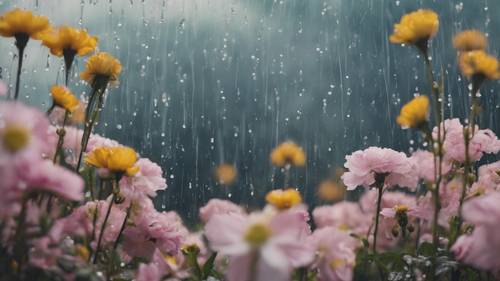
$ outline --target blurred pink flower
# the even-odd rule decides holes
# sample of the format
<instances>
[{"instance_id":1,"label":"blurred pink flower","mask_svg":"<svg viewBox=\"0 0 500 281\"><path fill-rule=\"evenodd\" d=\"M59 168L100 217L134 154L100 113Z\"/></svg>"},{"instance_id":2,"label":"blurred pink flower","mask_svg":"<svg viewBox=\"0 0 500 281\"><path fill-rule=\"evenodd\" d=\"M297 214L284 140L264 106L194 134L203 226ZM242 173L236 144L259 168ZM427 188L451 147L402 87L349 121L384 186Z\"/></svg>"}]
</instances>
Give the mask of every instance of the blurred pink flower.
<instances>
[{"instance_id":1,"label":"blurred pink flower","mask_svg":"<svg viewBox=\"0 0 500 281\"><path fill-rule=\"evenodd\" d=\"M458 118L453 119L448 119L444 121L441 126L444 124L446 135L444 143L445 158L462 163L465 161L465 147L463 131L463 126ZM500 142L494 132L488 129L480 130L478 126L476 126L474 136L470 141L469 148L470 159L473 161L477 161L482 157L484 153L498 153L500 150ZM433 130L433 138L437 139L437 126Z\"/></svg>"},{"instance_id":2,"label":"blurred pink flower","mask_svg":"<svg viewBox=\"0 0 500 281\"><path fill-rule=\"evenodd\" d=\"M140 264L135 281L178 281L185 280L189 277L189 273L185 269L179 268L178 264L182 264L182 262L175 259L175 257L164 257L162 253L158 250L156 250L153 255L151 262L148 264ZM164 276L170 276L165 279Z\"/></svg>"},{"instance_id":3,"label":"blurred pink flower","mask_svg":"<svg viewBox=\"0 0 500 281\"><path fill-rule=\"evenodd\" d=\"M177 255L188 234L188 232L177 213L173 212L159 212L152 208L145 208L140 213L133 217L134 226L127 227L124 231L124 235L123 250L130 256L134 256L150 258L157 247L161 252L173 255Z\"/></svg>"},{"instance_id":4,"label":"blurred pink flower","mask_svg":"<svg viewBox=\"0 0 500 281\"><path fill-rule=\"evenodd\" d=\"M305 242L307 238L303 235L304 223L302 215L297 212L282 212L272 215L265 213L253 213L248 216L234 213L228 214L215 215L206 223L205 234L210 244L211 248L223 255L229 256L230 259L225 278L229 281L248 281L252 274L255 281L274 280L274 281L289 280L292 269L307 265L313 261L314 251ZM258 256L255 266L255 270L251 269L253 261Z\"/></svg>"},{"instance_id":5,"label":"blurred pink flower","mask_svg":"<svg viewBox=\"0 0 500 281\"><path fill-rule=\"evenodd\" d=\"M353 269L355 265L356 256L355 251L360 245L359 241L353 238L347 233L339 230L333 227L324 227L313 232L308 241L312 248L316 250L316 260L313 266L319 269L319 280L326 281L350 281L353 277Z\"/></svg>"},{"instance_id":6,"label":"blurred pink flower","mask_svg":"<svg viewBox=\"0 0 500 281\"><path fill-rule=\"evenodd\" d=\"M407 214L410 216L414 216L414 211L416 204L416 198L414 196L400 192L384 192L381 203L381 208L383 211L379 224L377 247L381 250L386 250L395 247L401 239L401 235L395 236L392 231L394 227L398 228L397 221L391 216L392 212L392 209L397 206L408 206L411 211ZM377 197L377 190L372 190L367 192L361 197L359 202L363 211L370 217L373 224L376 211ZM369 238L369 242L373 241L373 233L374 229L372 226Z\"/></svg>"},{"instance_id":7,"label":"blurred pink flower","mask_svg":"<svg viewBox=\"0 0 500 281\"><path fill-rule=\"evenodd\" d=\"M416 150L410 158L416 165L418 172L419 177L427 182L434 182L434 156L432 152L421 150ZM441 169L442 167L442 174L445 175L452 169L451 165L446 159L442 164Z\"/></svg>"},{"instance_id":8,"label":"blurred pink flower","mask_svg":"<svg viewBox=\"0 0 500 281\"><path fill-rule=\"evenodd\" d=\"M346 162L344 166L349 170L343 174L342 179L348 190L353 190L358 186L371 187L375 182L375 174L387 174L385 178L385 186L392 187L397 185L402 187L415 188L418 182L418 178L415 165L404 153L398 152L388 148L370 147L364 150L360 150L355 152L351 155L346 156Z\"/></svg>"},{"instance_id":9,"label":"blurred pink flower","mask_svg":"<svg viewBox=\"0 0 500 281\"><path fill-rule=\"evenodd\" d=\"M134 280L139 281L161 281L164 274L156 264L152 263L150 264L141 264L138 269L136 279Z\"/></svg>"},{"instance_id":10,"label":"blurred pink flower","mask_svg":"<svg viewBox=\"0 0 500 281\"><path fill-rule=\"evenodd\" d=\"M243 208L227 200L217 199L210 199L206 205L200 208L199 212L199 216L202 222L206 223L211 217L215 215L235 213L240 214L244 214L245 212Z\"/></svg>"},{"instance_id":11,"label":"blurred pink flower","mask_svg":"<svg viewBox=\"0 0 500 281\"><path fill-rule=\"evenodd\" d=\"M117 239L118 235L123 223L126 216L126 212L121 209L117 204L113 204L105 227L101 242L103 246L113 243ZM88 202L85 206L87 210L88 218L91 222L93 222L95 211L97 209L97 218L95 226L95 239L90 245L95 248L97 245L98 241L106 215L110 203L112 199L111 195L107 200L94 201Z\"/></svg>"},{"instance_id":12,"label":"blurred pink flower","mask_svg":"<svg viewBox=\"0 0 500 281\"><path fill-rule=\"evenodd\" d=\"M459 206L459 202L461 194L462 186L462 181L459 179L454 179L449 182L442 184L440 188L440 198L441 208L439 213L438 222L442 227L448 228L449 226L450 218L457 215ZM433 219L434 209L434 204L431 193L425 196L420 198L418 206L414 209L413 215L421 219L431 225Z\"/></svg>"},{"instance_id":13,"label":"blurred pink flower","mask_svg":"<svg viewBox=\"0 0 500 281\"><path fill-rule=\"evenodd\" d=\"M164 179L162 170L160 166L146 158L141 158L136 162L136 166L141 170L138 173L131 177L124 176L119 183L120 187L120 194L126 198L133 201L143 200L144 199L149 200L148 197L155 197L157 191L166 189L167 187L165 177Z\"/></svg>"},{"instance_id":14,"label":"blurred pink flower","mask_svg":"<svg viewBox=\"0 0 500 281\"><path fill-rule=\"evenodd\" d=\"M500 189L500 161L498 161L487 165L483 165L479 167L478 172L478 181L473 185L471 189L471 193L479 194L486 193Z\"/></svg>"},{"instance_id":15,"label":"blurred pink flower","mask_svg":"<svg viewBox=\"0 0 500 281\"><path fill-rule=\"evenodd\" d=\"M497 250L500 249L500 239L498 235L498 223L500 220L500 193L496 192L491 193L468 201L463 205L463 215L466 221L474 224L475 227L471 235L464 235L460 236L451 249L458 260L470 265L477 267L484 270L496 271L500 270L500 252Z\"/></svg>"},{"instance_id":16,"label":"blurred pink flower","mask_svg":"<svg viewBox=\"0 0 500 281\"><path fill-rule=\"evenodd\" d=\"M362 212L361 208L357 202L350 202L344 201L331 205L321 206L314 209L313 214L314 222L318 228L328 227L329 226L341 230L354 233L358 235L366 235L372 222L372 217Z\"/></svg>"}]
</instances>

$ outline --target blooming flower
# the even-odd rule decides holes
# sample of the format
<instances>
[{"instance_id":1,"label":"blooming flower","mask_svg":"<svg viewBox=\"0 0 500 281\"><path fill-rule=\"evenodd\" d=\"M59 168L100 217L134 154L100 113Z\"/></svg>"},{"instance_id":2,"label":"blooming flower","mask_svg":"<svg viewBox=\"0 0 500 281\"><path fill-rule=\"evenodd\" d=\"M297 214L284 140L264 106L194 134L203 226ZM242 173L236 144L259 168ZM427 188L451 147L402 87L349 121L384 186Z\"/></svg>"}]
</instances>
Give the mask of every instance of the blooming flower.
<instances>
[{"instance_id":1,"label":"blooming flower","mask_svg":"<svg viewBox=\"0 0 500 281\"><path fill-rule=\"evenodd\" d=\"M279 189L271 191L266 195L266 202L281 210L288 209L301 203L302 199L300 193L296 190L292 188L284 190Z\"/></svg>"},{"instance_id":2,"label":"blooming flower","mask_svg":"<svg viewBox=\"0 0 500 281\"><path fill-rule=\"evenodd\" d=\"M453 44L454 48L461 52L467 52L477 50L485 50L488 44L486 36L481 32L477 30L465 30L455 35L453 39Z\"/></svg>"},{"instance_id":3,"label":"blooming flower","mask_svg":"<svg viewBox=\"0 0 500 281\"><path fill-rule=\"evenodd\" d=\"M500 255L498 250L500 247L500 240L498 234L498 222L500 219L500 193L494 191L493 193L467 201L463 206L463 213L464 219L468 222L473 223L475 227L471 235L466 234L459 237L451 249L458 260L484 270L497 271L500 269Z\"/></svg>"},{"instance_id":4,"label":"blooming flower","mask_svg":"<svg viewBox=\"0 0 500 281\"><path fill-rule=\"evenodd\" d=\"M69 53L73 56L76 55L83 56L95 50L98 41L97 37L89 35L85 29L76 29L71 27L65 26L61 27L44 34L42 37L42 44L46 46L50 49L51 54L59 57L63 56L65 52Z\"/></svg>"},{"instance_id":5,"label":"blooming flower","mask_svg":"<svg viewBox=\"0 0 500 281\"><path fill-rule=\"evenodd\" d=\"M166 189L167 185L160 166L146 158L140 158L135 165L140 171L133 177L124 177L119 181L120 190L120 194L126 198L132 200L137 200L146 199L149 197L155 197L157 191Z\"/></svg>"},{"instance_id":6,"label":"blooming flower","mask_svg":"<svg viewBox=\"0 0 500 281\"><path fill-rule=\"evenodd\" d=\"M237 175L237 171L234 165L228 164L221 164L216 167L215 172L215 177L217 181L221 184L231 185L236 179Z\"/></svg>"},{"instance_id":7,"label":"blooming flower","mask_svg":"<svg viewBox=\"0 0 500 281\"><path fill-rule=\"evenodd\" d=\"M109 54L104 52L101 52L91 56L87 61L85 70L80 74L81 78L87 82L91 85L95 85L96 79L103 79L107 82L117 82L119 74L121 73L122 67L119 61L115 58Z\"/></svg>"},{"instance_id":8,"label":"blooming flower","mask_svg":"<svg viewBox=\"0 0 500 281\"><path fill-rule=\"evenodd\" d=\"M434 174L434 169L435 165L434 156L431 152L423 150L418 150L413 152L410 158L416 165L418 172L419 178L423 179L427 182L434 182L435 179ZM444 160L441 167L443 176L447 174L447 173L451 171L452 166L450 162L446 160Z\"/></svg>"},{"instance_id":9,"label":"blooming flower","mask_svg":"<svg viewBox=\"0 0 500 281\"><path fill-rule=\"evenodd\" d=\"M428 121L429 113L429 100L427 96L418 96L413 99L402 107L400 114L397 118L397 123L404 128L419 128Z\"/></svg>"},{"instance_id":10,"label":"blooming flower","mask_svg":"<svg viewBox=\"0 0 500 281\"><path fill-rule=\"evenodd\" d=\"M354 233L358 235L366 235L373 218L362 211L358 203L343 201L332 205L327 205L318 207L313 210L313 218L315 223L318 228L329 227L334 227L342 231Z\"/></svg>"},{"instance_id":11,"label":"blooming flower","mask_svg":"<svg viewBox=\"0 0 500 281\"><path fill-rule=\"evenodd\" d=\"M465 146L463 134L463 127L459 119L455 118L456 119L446 119L441 125L446 131L446 137L443 144L445 153L445 158L449 161L456 161L462 163L465 161ZM494 133L490 129L479 130L479 126L476 126L474 135L470 141L469 148L470 161L477 161L482 157L484 153L490 153L494 154L500 152L500 141ZM437 127L435 127L433 131L433 138L437 139Z\"/></svg>"},{"instance_id":12,"label":"blooming flower","mask_svg":"<svg viewBox=\"0 0 500 281\"><path fill-rule=\"evenodd\" d=\"M209 221L214 215L227 214L235 213L238 214L244 214L245 212L243 208L227 200L215 199L210 199L206 205L200 208L199 212L199 216L201 220L205 223Z\"/></svg>"},{"instance_id":13,"label":"blooming flower","mask_svg":"<svg viewBox=\"0 0 500 281\"><path fill-rule=\"evenodd\" d=\"M134 149L127 147L123 146L119 147L104 147L96 148L86 156L85 161L88 165L98 168L104 168L114 173L123 173L129 176L131 176L135 174L139 171L139 167L135 166L137 159L137 155Z\"/></svg>"},{"instance_id":14,"label":"blooming flower","mask_svg":"<svg viewBox=\"0 0 500 281\"><path fill-rule=\"evenodd\" d=\"M293 142L289 141L282 143L272 151L270 158L272 164L279 167L283 167L287 165L300 166L304 166L306 159L305 154L302 148Z\"/></svg>"},{"instance_id":15,"label":"blooming flower","mask_svg":"<svg viewBox=\"0 0 500 281\"><path fill-rule=\"evenodd\" d=\"M425 43L437 33L439 26L439 19L437 14L431 10L419 9L419 10L403 15L399 23L394 25L394 33L390 37L390 42L398 44L417 44L420 42L424 41Z\"/></svg>"},{"instance_id":16,"label":"blooming flower","mask_svg":"<svg viewBox=\"0 0 500 281\"><path fill-rule=\"evenodd\" d=\"M205 234L212 248L221 254L229 256L230 260L226 273L227 281L269 280L284 281L289 279L292 268L308 265L313 259L313 251L304 243L306 238L303 231L305 223L300 213L286 211L270 216L265 213L255 213L248 216L233 214L214 215L207 223L205 229Z\"/></svg>"},{"instance_id":17,"label":"blooming flower","mask_svg":"<svg viewBox=\"0 0 500 281\"><path fill-rule=\"evenodd\" d=\"M386 148L370 147L364 150L360 150L355 152L351 155L346 156L346 162L344 166L349 170L341 177L348 190L354 189L358 186L370 187L374 184L376 175L385 175L385 180L384 184L389 187L398 185L404 187L415 188L418 182L418 178L415 169L415 164L403 153Z\"/></svg>"},{"instance_id":18,"label":"blooming flower","mask_svg":"<svg viewBox=\"0 0 500 281\"><path fill-rule=\"evenodd\" d=\"M0 35L6 37L16 37L16 40L19 37L25 36L27 41L28 37L35 39L40 39L41 35L46 32L50 30L49 20L46 17L33 15L31 11L24 10L20 9L14 9L3 14L0 18Z\"/></svg>"},{"instance_id":19,"label":"blooming flower","mask_svg":"<svg viewBox=\"0 0 500 281\"><path fill-rule=\"evenodd\" d=\"M491 80L495 80L500 78L499 64L497 59L494 57L481 50L477 50L460 54L459 61L459 65L462 72L465 76L470 77L477 75L483 76L483 77Z\"/></svg>"},{"instance_id":20,"label":"blooming flower","mask_svg":"<svg viewBox=\"0 0 500 281\"><path fill-rule=\"evenodd\" d=\"M148 259L152 257L156 249L159 249L162 253L176 256L189 233L186 227L182 224L182 220L176 212L158 212L154 207L150 200L142 202L142 205L133 205L131 214L131 223L125 229L123 233L124 240L123 243L123 250L131 257L143 257Z\"/></svg>"},{"instance_id":21,"label":"blooming flower","mask_svg":"<svg viewBox=\"0 0 500 281\"><path fill-rule=\"evenodd\" d=\"M308 239L308 243L310 243L313 249L316 249L317 257L314 266L319 269L319 280L330 281L350 281L353 277L353 269L355 265L355 249L359 246L359 242L351 237L348 233L339 230L333 227L327 227L316 230Z\"/></svg>"},{"instance_id":22,"label":"blooming flower","mask_svg":"<svg viewBox=\"0 0 500 281\"><path fill-rule=\"evenodd\" d=\"M80 102L66 86L53 85L50 92L54 102L54 104L70 112L74 112L80 104Z\"/></svg>"}]
</instances>

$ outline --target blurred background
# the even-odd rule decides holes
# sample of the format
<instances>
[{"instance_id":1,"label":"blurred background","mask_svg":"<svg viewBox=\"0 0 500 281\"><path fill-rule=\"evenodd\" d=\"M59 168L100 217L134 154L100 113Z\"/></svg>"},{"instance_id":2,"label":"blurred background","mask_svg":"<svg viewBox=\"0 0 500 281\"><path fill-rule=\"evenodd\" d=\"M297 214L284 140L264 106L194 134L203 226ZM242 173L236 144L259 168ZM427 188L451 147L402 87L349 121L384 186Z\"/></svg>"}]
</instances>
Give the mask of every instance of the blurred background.
<instances>
[{"instance_id":1,"label":"blurred background","mask_svg":"<svg viewBox=\"0 0 500 281\"><path fill-rule=\"evenodd\" d=\"M307 166L291 170L291 185L299 189L310 207L345 195L334 185L347 154L371 146L391 147L408 153L415 149L418 134L397 127L395 120L401 106L418 93L428 93L423 62L414 49L390 44L388 38L394 24L405 13L422 7L434 9L440 16L440 29L430 48L435 69L444 73L446 116L463 118L468 105L468 83L457 72L456 54L451 45L452 34L464 29L475 28L488 34L490 41L489 51L498 57L500 46L500 0L439 1L359 0L58 0L0 0L0 14L17 6L48 16L55 25L81 26L100 38L99 49L118 57L124 66L118 87L109 92L97 132L134 148L142 155L162 165L169 187L156 198L158 209L178 211L189 223L197 218L197 210L211 198L225 198L250 207L261 206L268 190L283 187L283 172L269 163L269 153L282 141L292 140L303 147L307 155ZM37 41L31 41L27 50L21 89L21 100L45 110L49 107L49 87L63 78L62 60L51 56ZM500 133L500 83L488 81L480 94L484 109L479 125ZM16 50L12 40L3 38L0 42L0 78L11 85L15 82ZM229 185L219 183L214 176L215 169L222 163L233 165L237 172L236 181ZM84 66L84 59L79 58L73 73L71 88L83 97L89 89L79 81L78 74Z\"/></svg>"}]
</instances>

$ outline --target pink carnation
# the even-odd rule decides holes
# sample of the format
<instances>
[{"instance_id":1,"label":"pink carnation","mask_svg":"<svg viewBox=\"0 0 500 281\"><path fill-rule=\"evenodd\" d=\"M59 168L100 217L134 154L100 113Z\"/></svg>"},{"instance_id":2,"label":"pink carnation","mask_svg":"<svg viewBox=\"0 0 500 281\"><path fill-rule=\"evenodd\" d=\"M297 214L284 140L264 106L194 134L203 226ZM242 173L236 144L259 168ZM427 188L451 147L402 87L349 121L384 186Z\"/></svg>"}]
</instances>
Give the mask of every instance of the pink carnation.
<instances>
[{"instance_id":1,"label":"pink carnation","mask_svg":"<svg viewBox=\"0 0 500 281\"><path fill-rule=\"evenodd\" d=\"M165 253L176 255L188 234L187 230L184 226L179 216L174 212L158 212L153 208L148 208L141 211L134 219L134 226L126 228L124 232L124 239L123 248L129 256L136 256L150 258L156 248Z\"/></svg>"},{"instance_id":2,"label":"pink carnation","mask_svg":"<svg viewBox=\"0 0 500 281\"><path fill-rule=\"evenodd\" d=\"M444 121L444 126L446 134L444 142L445 158L462 163L465 161L465 147L463 131L463 127L459 119L455 118L456 119L448 119ZM494 133L490 129L481 130L476 125L474 135L469 144L469 153L471 161L477 161L482 157L484 153L498 153L500 150L500 141ZM433 138L437 139L437 127L435 127L433 131Z\"/></svg>"},{"instance_id":3,"label":"pink carnation","mask_svg":"<svg viewBox=\"0 0 500 281\"><path fill-rule=\"evenodd\" d=\"M493 193L467 201L463 206L463 214L466 221L476 225L471 235L462 235L456 242L451 249L458 260L463 262L485 270L496 271L500 270L500 254L498 250L500 247L500 239L498 235L498 223L500 220L500 193L494 191Z\"/></svg>"},{"instance_id":4,"label":"pink carnation","mask_svg":"<svg viewBox=\"0 0 500 281\"><path fill-rule=\"evenodd\" d=\"M317 230L307 239L312 248L316 250L317 256L314 266L319 269L319 280L328 281L350 281L353 277L353 270L356 258L355 249L360 246L359 241L355 240L347 233L339 230L333 227L326 227Z\"/></svg>"},{"instance_id":5,"label":"pink carnation","mask_svg":"<svg viewBox=\"0 0 500 281\"><path fill-rule=\"evenodd\" d=\"M265 280L285 281L289 280L292 269L307 265L313 261L314 252L305 242L305 237L303 231L305 227L302 216L297 212L281 212L274 215L265 213L254 213L249 216L234 213L228 214L215 215L206 223L205 234L212 248L222 255L227 255L230 259L225 278L229 281L248 281L251 274L252 262L255 258L254 254L256 250L258 254L254 273L256 281ZM257 248L244 238L257 224L260 228L269 229L270 236Z\"/></svg>"},{"instance_id":6,"label":"pink carnation","mask_svg":"<svg viewBox=\"0 0 500 281\"><path fill-rule=\"evenodd\" d=\"M434 166L435 168L434 160L434 156L432 152L421 150L417 150L412 154L411 159L416 165L418 172L419 177L427 182L434 182L435 179L434 174ZM442 170L442 174L445 175L452 169L451 165L446 159L442 164L441 168Z\"/></svg>"},{"instance_id":7,"label":"pink carnation","mask_svg":"<svg viewBox=\"0 0 500 281\"><path fill-rule=\"evenodd\" d=\"M131 177L123 177L120 182L120 194L129 200L136 201L145 199L149 200L148 197L155 197L157 191L166 189L167 187L165 177L164 179L162 170L160 166L146 158L142 158L137 161L136 165L140 170L137 174Z\"/></svg>"},{"instance_id":8,"label":"pink carnation","mask_svg":"<svg viewBox=\"0 0 500 281\"><path fill-rule=\"evenodd\" d=\"M199 216L201 220L205 223L209 221L211 217L215 215L235 213L238 214L245 214L244 209L228 200L214 199L210 199L208 203L199 210Z\"/></svg>"},{"instance_id":9,"label":"pink carnation","mask_svg":"<svg viewBox=\"0 0 500 281\"><path fill-rule=\"evenodd\" d=\"M384 186L391 187L398 185L404 187L415 188L418 182L415 165L404 153L398 152L388 148L370 147L369 148L355 152L351 155L346 156L346 162L344 166L349 170L342 175L342 180L349 190L353 190L358 186L371 187L375 182L375 174L386 174Z\"/></svg>"},{"instance_id":10,"label":"pink carnation","mask_svg":"<svg viewBox=\"0 0 500 281\"><path fill-rule=\"evenodd\" d=\"M317 227L320 228L331 226L341 230L351 231L356 234L361 235L366 235L372 220L371 216L364 214L358 203L344 201L331 205L318 207L314 209L313 214L314 221Z\"/></svg>"}]
</instances>

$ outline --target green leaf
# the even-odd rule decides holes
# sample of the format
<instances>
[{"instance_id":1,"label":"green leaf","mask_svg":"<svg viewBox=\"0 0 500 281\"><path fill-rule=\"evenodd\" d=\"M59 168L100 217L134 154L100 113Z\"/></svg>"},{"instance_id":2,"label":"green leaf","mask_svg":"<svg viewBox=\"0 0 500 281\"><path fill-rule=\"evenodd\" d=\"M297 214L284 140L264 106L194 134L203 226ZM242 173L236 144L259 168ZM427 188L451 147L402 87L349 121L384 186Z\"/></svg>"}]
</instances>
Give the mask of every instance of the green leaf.
<instances>
[{"instance_id":1,"label":"green leaf","mask_svg":"<svg viewBox=\"0 0 500 281\"><path fill-rule=\"evenodd\" d=\"M217 252L214 252L205 263L203 266L202 275L202 279L204 280L208 278L212 272L214 268L214 264L217 254Z\"/></svg>"},{"instance_id":2,"label":"green leaf","mask_svg":"<svg viewBox=\"0 0 500 281\"><path fill-rule=\"evenodd\" d=\"M421 244L418 249L418 254L423 256L430 257L434 256L435 252L436 252L436 248L433 244L428 242L425 242Z\"/></svg>"}]
</instances>

